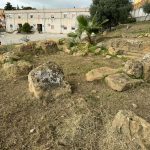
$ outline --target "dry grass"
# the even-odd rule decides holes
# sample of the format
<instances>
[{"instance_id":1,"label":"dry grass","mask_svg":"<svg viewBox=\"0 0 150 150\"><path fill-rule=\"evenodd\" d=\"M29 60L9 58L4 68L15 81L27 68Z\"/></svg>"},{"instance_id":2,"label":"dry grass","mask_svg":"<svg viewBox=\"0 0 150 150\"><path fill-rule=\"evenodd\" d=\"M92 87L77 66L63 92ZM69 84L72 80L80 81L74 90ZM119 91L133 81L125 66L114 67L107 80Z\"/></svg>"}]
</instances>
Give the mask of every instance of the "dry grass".
<instances>
[{"instance_id":1,"label":"dry grass","mask_svg":"<svg viewBox=\"0 0 150 150\"><path fill-rule=\"evenodd\" d=\"M30 94L28 90L28 85L27 76L23 76L13 79L7 78L1 70L0 73L0 149L3 150L73 150L129 150L129 148L118 135L114 135L111 129L111 121L117 112L121 109L131 110L148 121L150 121L150 86L148 83L134 89L120 93L112 90L107 87L103 81L97 81L88 83L85 79L85 74L92 69L100 67L109 67L116 68L121 67L124 61L118 58L107 59L102 56L96 56L76 57L60 52L53 55L40 55L32 58L32 62L34 67L38 66L48 61L53 61L62 66L63 67L66 79L73 87L73 94L56 99L43 100L36 100ZM135 109L132 105L133 103L139 106ZM94 90L97 92L92 92ZM132 150L137 150L133 148Z\"/></svg>"}]
</instances>

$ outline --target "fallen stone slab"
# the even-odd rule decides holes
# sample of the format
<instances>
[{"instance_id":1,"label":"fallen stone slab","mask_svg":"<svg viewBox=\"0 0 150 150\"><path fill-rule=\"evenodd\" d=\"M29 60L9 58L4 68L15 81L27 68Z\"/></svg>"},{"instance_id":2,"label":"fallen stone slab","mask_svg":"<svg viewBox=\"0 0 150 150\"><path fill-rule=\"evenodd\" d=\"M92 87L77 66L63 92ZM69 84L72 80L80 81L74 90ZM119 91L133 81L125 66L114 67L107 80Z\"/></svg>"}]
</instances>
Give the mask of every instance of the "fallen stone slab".
<instances>
[{"instance_id":1,"label":"fallen stone slab","mask_svg":"<svg viewBox=\"0 0 150 150\"><path fill-rule=\"evenodd\" d=\"M67 93L71 93L71 87L68 82L67 83L64 79L64 74L62 68L58 66L58 65L53 62L48 62L34 69L29 73L28 78L29 86L29 90L35 97L39 99L44 97L48 98L46 97L53 96L51 97L59 96L63 94L63 95ZM56 95L53 95L54 94Z\"/></svg>"},{"instance_id":2,"label":"fallen stone slab","mask_svg":"<svg viewBox=\"0 0 150 150\"><path fill-rule=\"evenodd\" d=\"M95 69L94 69L90 71L86 74L86 81L90 81L99 80L103 79L109 75L117 73L119 70L120 69L114 69L107 67L103 67Z\"/></svg>"},{"instance_id":3,"label":"fallen stone slab","mask_svg":"<svg viewBox=\"0 0 150 150\"><path fill-rule=\"evenodd\" d=\"M116 74L110 75L109 76L105 78L105 81L110 88L116 91L117 91L121 92L137 86L144 82L142 79L133 79L129 77L129 76L124 73L120 73Z\"/></svg>"},{"instance_id":4,"label":"fallen stone slab","mask_svg":"<svg viewBox=\"0 0 150 150\"><path fill-rule=\"evenodd\" d=\"M125 110L120 110L115 117L112 123L112 129L114 132L115 133L123 139L124 139L124 143L128 144L128 149L130 147L134 148L134 150L138 149L143 150L149 150L150 148L150 123L147 122L147 121L133 113L133 112Z\"/></svg>"}]
</instances>

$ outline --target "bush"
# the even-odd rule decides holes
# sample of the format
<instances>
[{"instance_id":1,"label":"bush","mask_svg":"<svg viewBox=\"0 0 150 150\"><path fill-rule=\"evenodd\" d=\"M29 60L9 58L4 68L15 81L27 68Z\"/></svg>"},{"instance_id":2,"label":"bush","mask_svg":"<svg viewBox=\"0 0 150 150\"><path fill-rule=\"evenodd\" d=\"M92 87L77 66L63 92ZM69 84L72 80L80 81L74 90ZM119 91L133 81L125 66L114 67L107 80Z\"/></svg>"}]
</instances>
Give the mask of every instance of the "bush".
<instances>
[{"instance_id":1,"label":"bush","mask_svg":"<svg viewBox=\"0 0 150 150\"><path fill-rule=\"evenodd\" d=\"M26 33L30 33L32 28L31 27L29 23L25 23L22 27L21 31L22 29L22 32Z\"/></svg>"},{"instance_id":2,"label":"bush","mask_svg":"<svg viewBox=\"0 0 150 150\"><path fill-rule=\"evenodd\" d=\"M61 45L65 44L66 40L65 38L61 38L61 40L60 38L58 42L59 44L60 45Z\"/></svg>"},{"instance_id":3,"label":"bush","mask_svg":"<svg viewBox=\"0 0 150 150\"><path fill-rule=\"evenodd\" d=\"M77 36L77 34L73 32L71 32L66 35L69 37L76 38Z\"/></svg>"},{"instance_id":4,"label":"bush","mask_svg":"<svg viewBox=\"0 0 150 150\"><path fill-rule=\"evenodd\" d=\"M131 17L132 18L129 18L126 20L120 23L126 24L127 23L132 23L136 22L136 19Z\"/></svg>"},{"instance_id":5,"label":"bush","mask_svg":"<svg viewBox=\"0 0 150 150\"><path fill-rule=\"evenodd\" d=\"M145 17L145 21L150 13L150 2L146 2L143 7L144 14L145 13L148 15Z\"/></svg>"}]
</instances>

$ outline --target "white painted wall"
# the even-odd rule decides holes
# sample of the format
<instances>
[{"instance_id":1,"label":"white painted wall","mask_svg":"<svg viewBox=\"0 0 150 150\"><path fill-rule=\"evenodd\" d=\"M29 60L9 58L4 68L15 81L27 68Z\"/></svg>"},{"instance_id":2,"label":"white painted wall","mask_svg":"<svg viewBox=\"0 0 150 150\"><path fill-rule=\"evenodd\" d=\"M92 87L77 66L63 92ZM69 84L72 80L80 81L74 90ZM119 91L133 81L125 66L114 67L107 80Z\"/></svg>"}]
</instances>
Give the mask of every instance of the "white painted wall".
<instances>
[{"instance_id":1,"label":"white painted wall","mask_svg":"<svg viewBox=\"0 0 150 150\"><path fill-rule=\"evenodd\" d=\"M6 19L6 30L7 32L11 32L17 30L18 28L18 24L22 24L22 25L26 22L28 22L33 27L36 32L37 28L37 24L42 24L42 28L43 32L56 33L67 33L75 31L73 29L73 28L77 28L77 21L76 19L78 15L89 15L89 9L87 8L75 8L71 9L59 9L41 10L19 10L9 11L5 11ZM32 16L34 17L31 17Z\"/></svg>"},{"instance_id":2,"label":"white painted wall","mask_svg":"<svg viewBox=\"0 0 150 150\"><path fill-rule=\"evenodd\" d=\"M136 18L137 21L144 21L145 19L146 18L146 20L150 20L150 14L147 18L146 17L148 15L144 13L143 8L138 8L140 9L133 10L131 13L132 16Z\"/></svg>"}]
</instances>

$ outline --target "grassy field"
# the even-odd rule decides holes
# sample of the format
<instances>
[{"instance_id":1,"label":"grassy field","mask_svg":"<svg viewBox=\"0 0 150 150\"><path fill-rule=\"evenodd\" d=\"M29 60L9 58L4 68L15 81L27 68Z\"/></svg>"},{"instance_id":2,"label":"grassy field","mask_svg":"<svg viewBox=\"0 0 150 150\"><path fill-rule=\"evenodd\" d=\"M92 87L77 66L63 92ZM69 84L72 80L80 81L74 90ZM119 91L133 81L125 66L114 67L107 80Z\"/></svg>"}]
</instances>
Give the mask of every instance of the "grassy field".
<instances>
[{"instance_id":1,"label":"grassy field","mask_svg":"<svg viewBox=\"0 0 150 150\"><path fill-rule=\"evenodd\" d=\"M35 67L48 61L54 61L63 68L66 79L72 86L73 94L56 99L42 100L37 100L29 93L27 76L21 76L13 79L7 78L1 69L0 76L0 150L109 150L115 150L110 142L110 147L105 144L106 127L107 123L111 121L119 110L130 110L150 122L150 84L146 83L134 89L123 92L117 92L110 89L103 81L87 82L85 79L85 74L92 69L107 66L113 68L117 68L123 66L124 60L114 57L107 59L103 56L98 55L94 56L77 57L60 52L53 55L40 55L32 58L32 62ZM117 31L119 34L120 30L109 33L115 36ZM137 104L137 108L133 107L133 104ZM135 27L134 33L139 30ZM136 26L142 26L139 22ZM119 29L122 31L125 29ZM118 148L116 149L120 150L122 149ZM127 150L126 148L121 150ZM147 23L144 25L148 26ZM145 28L141 30L145 30Z\"/></svg>"}]
</instances>

